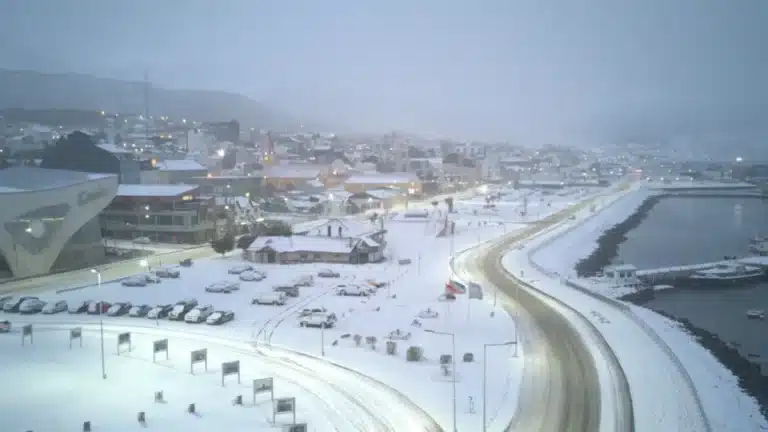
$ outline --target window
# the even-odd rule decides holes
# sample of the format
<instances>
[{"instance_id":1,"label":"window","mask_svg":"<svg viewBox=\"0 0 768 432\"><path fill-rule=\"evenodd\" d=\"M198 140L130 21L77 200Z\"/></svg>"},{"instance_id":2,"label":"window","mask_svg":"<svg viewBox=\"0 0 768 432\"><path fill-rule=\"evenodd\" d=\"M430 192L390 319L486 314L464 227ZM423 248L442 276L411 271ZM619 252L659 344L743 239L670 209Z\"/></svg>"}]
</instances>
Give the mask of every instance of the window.
<instances>
[{"instance_id":1,"label":"window","mask_svg":"<svg viewBox=\"0 0 768 432\"><path fill-rule=\"evenodd\" d=\"M184 217L182 216L173 216L173 225L179 226L183 226L184 224Z\"/></svg>"},{"instance_id":2,"label":"window","mask_svg":"<svg viewBox=\"0 0 768 432\"><path fill-rule=\"evenodd\" d=\"M157 225L161 225L168 226L173 224L173 220L172 216L162 215L159 215L155 216L155 222Z\"/></svg>"},{"instance_id":3,"label":"window","mask_svg":"<svg viewBox=\"0 0 768 432\"><path fill-rule=\"evenodd\" d=\"M193 215L192 217L191 215L191 220L190 224L193 226L195 226L199 224L199 219L197 215Z\"/></svg>"}]
</instances>

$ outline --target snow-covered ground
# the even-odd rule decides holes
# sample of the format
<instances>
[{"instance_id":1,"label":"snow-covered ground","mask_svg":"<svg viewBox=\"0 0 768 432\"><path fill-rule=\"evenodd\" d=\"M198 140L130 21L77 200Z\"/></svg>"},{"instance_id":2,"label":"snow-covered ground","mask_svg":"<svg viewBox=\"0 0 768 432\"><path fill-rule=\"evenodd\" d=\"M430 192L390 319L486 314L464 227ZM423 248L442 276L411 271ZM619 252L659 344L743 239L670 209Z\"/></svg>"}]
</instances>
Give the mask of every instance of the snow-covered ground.
<instances>
[{"instance_id":1,"label":"snow-covered ground","mask_svg":"<svg viewBox=\"0 0 768 432\"><path fill-rule=\"evenodd\" d=\"M125 287L114 281L57 294L53 291L40 295L41 299L74 302L83 300L126 301L135 304L165 304L192 297L219 310L232 310L237 315L235 321L219 327L125 317L104 319L109 326L137 327L155 334L195 334L223 340L254 341L262 349L287 349L358 371L400 392L449 430L453 421L453 378L444 374L439 363L440 355L452 353L451 336L426 331L453 333L455 338L456 416L458 430L481 430L483 344L516 341L515 322L504 313L491 314L491 302L470 300L461 295L454 303L438 300L451 273L449 262L453 252L522 228L537 218L544 217L581 199L587 192L562 196L526 191L529 215L519 216L521 191L514 191L497 203L497 210L483 209L483 197L456 201L457 212L448 217L457 223L455 236L436 237L443 222L438 216L445 203L430 211L430 218L420 222L388 220L388 262L361 266L316 264L292 265L256 265L269 276L262 282L240 282L240 289L230 294L206 293L204 287L219 281L237 281L237 276L226 273L229 268L243 263L237 251L223 257L196 260L192 268L181 268L181 278L143 287ZM488 350L487 406L489 430L503 430L515 412L523 353L513 345ZM303 275L315 275L313 287L302 288L300 297L281 307L251 305L251 299L261 292L270 292L272 286L292 282ZM337 327L325 330L299 327L297 315L303 308L324 307L340 317ZM389 283L368 299L336 296L334 287L338 284L366 284L369 280ZM84 325L96 325L99 316L65 315L23 317L40 325L75 321ZM398 330L409 337L398 341L396 355L387 355L385 343L392 332ZM406 362L405 355L408 346L421 346L426 360L416 363ZM337 270L342 276L337 279L318 278L317 271L327 268ZM129 403L121 408L129 411L128 424L136 420ZM377 337L375 347L364 342L367 336ZM354 344L354 334L364 338L360 347ZM464 362L464 353L473 353L472 362ZM398 259L411 259L410 265L398 265ZM231 397L222 397L224 405L231 408ZM436 312L436 317L424 318L426 310ZM4 314L4 319L18 320L22 317ZM186 419L182 404L179 416ZM150 420L157 415L147 409Z\"/></svg>"},{"instance_id":2,"label":"snow-covered ground","mask_svg":"<svg viewBox=\"0 0 768 432\"><path fill-rule=\"evenodd\" d=\"M525 249L512 251L503 259L506 268L524 269L526 280L537 288L556 297L574 307L596 324L620 359L631 388L638 431L685 430L696 431L705 430L708 423L713 431L749 431L768 428L768 422L760 415L757 402L742 391L731 373L689 335L656 313L621 302L599 299L621 295L624 291L595 285L580 284L589 288L601 288L598 295L587 295L566 285L560 277L573 274L573 265L593 251L602 232L630 216L651 192L641 189L635 189L616 200L609 199L603 209L593 216L586 210L574 221L566 221L558 227L528 243ZM706 412L706 419L702 419L701 411Z\"/></svg>"}]
</instances>

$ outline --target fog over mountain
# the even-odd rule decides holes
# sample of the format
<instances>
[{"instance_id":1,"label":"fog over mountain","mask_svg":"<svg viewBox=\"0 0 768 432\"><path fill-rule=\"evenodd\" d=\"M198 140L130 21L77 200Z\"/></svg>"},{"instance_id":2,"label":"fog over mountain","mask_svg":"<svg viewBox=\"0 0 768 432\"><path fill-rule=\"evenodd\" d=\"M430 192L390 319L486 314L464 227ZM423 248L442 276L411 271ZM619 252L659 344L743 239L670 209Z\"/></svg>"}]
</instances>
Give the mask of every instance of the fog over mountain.
<instances>
[{"instance_id":1,"label":"fog over mountain","mask_svg":"<svg viewBox=\"0 0 768 432\"><path fill-rule=\"evenodd\" d=\"M726 2L715 0L646 0L641 2L528 0L351 2L342 0L277 2L253 0L162 2L142 0L127 2L36 0L34 9L26 0L4 0L0 23L0 67L55 72L76 72L139 82L147 69L155 86L171 88L220 90L244 94L274 110L289 113L302 121L316 121L353 131L385 131L397 129L462 137L506 139L531 142L609 140L636 135L703 134L760 127L768 113L768 49L768 2L757 0Z\"/></svg>"}]
</instances>

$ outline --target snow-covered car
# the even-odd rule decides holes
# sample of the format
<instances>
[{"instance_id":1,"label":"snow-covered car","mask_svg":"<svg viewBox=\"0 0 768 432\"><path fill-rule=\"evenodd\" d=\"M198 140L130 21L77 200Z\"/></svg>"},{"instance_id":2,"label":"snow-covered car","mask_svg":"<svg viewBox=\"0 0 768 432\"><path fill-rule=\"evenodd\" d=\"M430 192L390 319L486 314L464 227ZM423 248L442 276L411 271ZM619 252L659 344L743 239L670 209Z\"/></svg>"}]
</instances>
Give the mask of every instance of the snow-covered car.
<instances>
[{"instance_id":1,"label":"snow-covered car","mask_svg":"<svg viewBox=\"0 0 768 432\"><path fill-rule=\"evenodd\" d=\"M78 314L87 312L89 306L91 302L90 300L86 300L88 301L76 302L70 303L68 309L68 313L71 314Z\"/></svg>"},{"instance_id":2,"label":"snow-covered car","mask_svg":"<svg viewBox=\"0 0 768 432\"><path fill-rule=\"evenodd\" d=\"M3 312L18 313L20 308L21 304L27 300L32 299L37 299L37 297L31 296L23 296L21 297L13 298L5 302L3 306Z\"/></svg>"},{"instance_id":3,"label":"snow-covered car","mask_svg":"<svg viewBox=\"0 0 768 432\"><path fill-rule=\"evenodd\" d=\"M369 296L369 291L365 288L358 285L351 284L349 285L338 285L335 287L337 295L342 296Z\"/></svg>"},{"instance_id":4,"label":"snow-covered car","mask_svg":"<svg viewBox=\"0 0 768 432\"><path fill-rule=\"evenodd\" d=\"M316 327L329 328L334 326L337 321L335 313L317 313L301 317L299 323L301 327Z\"/></svg>"},{"instance_id":5,"label":"snow-covered car","mask_svg":"<svg viewBox=\"0 0 768 432\"><path fill-rule=\"evenodd\" d=\"M395 330L389 333L388 338L391 340L409 340L411 336L411 332L405 332L398 329Z\"/></svg>"},{"instance_id":6,"label":"snow-covered car","mask_svg":"<svg viewBox=\"0 0 768 432\"><path fill-rule=\"evenodd\" d=\"M418 317L426 319L427 318L436 318L440 315L439 314L438 312L430 308L428 308L419 312Z\"/></svg>"},{"instance_id":7,"label":"snow-covered car","mask_svg":"<svg viewBox=\"0 0 768 432\"><path fill-rule=\"evenodd\" d=\"M239 265L231 268L228 271L229 274L233 274L238 275L244 272L253 270L253 267L250 265Z\"/></svg>"},{"instance_id":8,"label":"snow-covered car","mask_svg":"<svg viewBox=\"0 0 768 432\"><path fill-rule=\"evenodd\" d=\"M205 321L214 311L213 305L206 305L204 306L197 306L188 312L184 317L184 321L188 323L200 323Z\"/></svg>"},{"instance_id":9,"label":"snow-covered car","mask_svg":"<svg viewBox=\"0 0 768 432\"><path fill-rule=\"evenodd\" d=\"M66 311L68 310L68 306L66 300L60 300L58 301L52 301L46 304L42 309L42 313L47 314L55 314Z\"/></svg>"},{"instance_id":10,"label":"snow-covered car","mask_svg":"<svg viewBox=\"0 0 768 432\"><path fill-rule=\"evenodd\" d=\"M152 319L160 319L168 317L170 313L174 306L174 305L167 304L165 305L158 305L152 308L147 314L147 318Z\"/></svg>"},{"instance_id":11,"label":"snow-covered car","mask_svg":"<svg viewBox=\"0 0 768 432\"><path fill-rule=\"evenodd\" d=\"M286 297L283 292L269 292L265 293L261 293L252 299L252 304L267 305L284 305Z\"/></svg>"},{"instance_id":12,"label":"snow-covered car","mask_svg":"<svg viewBox=\"0 0 768 432\"><path fill-rule=\"evenodd\" d=\"M279 292L283 293L287 296L292 297L298 297L299 295L299 289L297 286L291 285L277 285L279 286L275 286L271 289L275 292Z\"/></svg>"},{"instance_id":13,"label":"snow-covered car","mask_svg":"<svg viewBox=\"0 0 768 432\"><path fill-rule=\"evenodd\" d=\"M105 314L108 316L121 316L126 314L131 310L132 304L128 302L117 302L112 304Z\"/></svg>"},{"instance_id":14,"label":"snow-covered car","mask_svg":"<svg viewBox=\"0 0 768 432\"><path fill-rule=\"evenodd\" d=\"M186 299L176 303L168 315L168 319L176 321L180 321L184 320L186 314L199 305L196 299Z\"/></svg>"},{"instance_id":15,"label":"snow-covered car","mask_svg":"<svg viewBox=\"0 0 768 432\"><path fill-rule=\"evenodd\" d=\"M182 260L178 263L183 267L191 267L193 263L193 261L189 258L187 258Z\"/></svg>"},{"instance_id":16,"label":"snow-covered car","mask_svg":"<svg viewBox=\"0 0 768 432\"><path fill-rule=\"evenodd\" d=\"M340 273L332 270L330 269L323 269L318 272L318 276L324 278L336 278L340 277Z\"/></svg>"},{"instance_id":17,"label":"snow-covered car","mask_svg":"<svg viewBox=\"0 0 768 432\"><path fill-rule=\"evenodd\" d=\"M309 275L305 275L300 277L294 281L293 285L297 287L308 287L313 285L314 281L314 280L313 276Z\"/></svg>"},{"instance_id":18,"label":"snow-covered car","mask_svg":"<svg viewBox=\"0 0 768 432\"><path fill-rule=\"evenodd\" d=\"M141 277L129 277L122 280L121 283L124 286L128 286L135 287L140 286L142 287L148 285L148 281L145 278Z\"/></svg>"},{"instance_id":19,"label":"snow-covered car","mask_svg":"<svg viewBox=\"0 0 768 432\"><path fill-rule=\"evenodd\" d=\"M178 269L170 267L165 267L167 268L161 268L156 270L155 273L156 276L162 278L177 278L180 276L180 272Z\"/></svg>"},{"instance_id":20,"label":"snow-covered car","mask_svg":"<svg viewBox=\"0 0 768 432\"><path fill-rule=\"evenodd\" d=\"M315 307L313 308L306 308L302 310L299 314L300 317L316 314L328 313L327 309L323 307Z\"/></svg>"},{"instance_id":21,"label":"snow-covered car","mask_svg":"<svg viewBox=\"0 0 768 432\"><path fill-rule=\"evenodd\" d=\"M153 308L150 306L145 304L143 305L136 305L131 307L128 313L128 316L133 317L146 317Z\"/></svg>"},{"instance_id":22,"label":"snow-covered car","mask_svg":"<svg viewBox=\"0 0 768 432\"><path fill-rule=\"evenodd\" d=\"M12 300L13 298L13 296L2 296L4 297L0 297L0 310L2 310L5 303Z\"/></svg>"},{"instance_id":23,"label":"snow-covered car","mask_svg":"<svg viewBox=\"0 0 768 432\"><path fill-rule=\"evenodd\" d=\"M19 314L35 314L41 312L44 307L46 303L39 299L35 298L33 299L28 299L21 303L19 307Z\"/></svg>"},{"instance_id":24,"label":"snow-covered car","mask_svg":"<svg viewBox=\"0 0 768 432\"><path fill-rule=\"evenodd\" d=\"M100 301L91 301L88 305L87 313L92 315L96 315L103 314L107 312L111 306L110 302Z\"/></svg>"},{"instance_id":25,"label":"snow-covered car","mask_svg":"<svg viewBox=\"0 0 768 432\"><path fill-rule=\"evenodd\" d=\"M149 244L152 242L150 238L148 237L140 237L133 239L133 243L138 244Z\"/></svg>"},{"instance_id":26,"label":"snow-covered car","mask_svg":"<svg viewBox=\"0 0 768 432\"><path fill-rule=\"evenodd\" d=\"M11 331L12 327L11 322L7 320L0 322L0 333L8 333Z\"/></svg>"},{"instance_id":27,"label":"snow-covered car","mask_svg":"<svg viewBox=\"0 0 768 432\"><path fill-rule=\"evenodd\" d=\"M388 284L388 282L381 282L370 279L367 279L366 282L369 285L375 288L382 288L387 286Z\"/></svg>"},{"instance_id":28,"label":"snow-covered car","mask_svg":"<svg viewBox=\"0 0 768 432\"><path fill-rule=\"evenodd\" d=\"M233 282L222 281L216 282L206 287L204 291L211 293L227 293L227 294L239 289L239 284Z\"/></svg>"},{"instance_id":29,"label":"snow-covered car","mask_svg":"<svg viewBox=\"0 0 768 432\"><path fill-rule=\"evenodd\" d=\"M239 275L239 279L243 281L259 281L263 280L267 277L266 276L263 272L257 271L245 271Z\"/></svg>"},{"instance_id":30,"label":"snow-covered car","mask_svg":"<svg viewBox=\"0 0 768 432\"><path fill-rule=\"evenodd\" d=\"M235 316L233 311L217 311L208 316L206 320L206 324L211 325L220 325L233 320Z\"/></svg>"}]
</instances>

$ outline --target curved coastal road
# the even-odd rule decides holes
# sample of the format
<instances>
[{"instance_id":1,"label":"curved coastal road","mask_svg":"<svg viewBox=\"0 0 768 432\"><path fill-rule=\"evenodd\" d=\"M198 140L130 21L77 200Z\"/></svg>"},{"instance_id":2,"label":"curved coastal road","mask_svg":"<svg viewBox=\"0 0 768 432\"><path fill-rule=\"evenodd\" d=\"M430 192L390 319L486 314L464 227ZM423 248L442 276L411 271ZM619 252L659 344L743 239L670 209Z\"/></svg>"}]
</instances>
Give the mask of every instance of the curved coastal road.
<instances>
[{"instance_id":1,"label":"curved coastal road","mask_svg":"<svg viewBox=\"0 0 768 432\"><path fill-rule=\"evenodd\" d=\"M517 410L514 419L507 429L512 431L593 432L599 431L601 426L602 404L600 382L594 358L581 334L561 311L556 310L548 299L534 290L521 286L502 265L501 261L506 252L519 243L583 208L583 204L554 215L516 235L504 238L488 246L484 246L468 251L456 259L455 270L459 276L465 275L469 280L482 281L495 287L508 300L499 302L511 316L518 316L519 340L524 353L524 368ZM631 415L626 419L611 419L612 431L630 431L634 429ZM624 411L631 411L631 397L626 393L622 402ZM618 375L625 381L623 374Z\"/></svg>"}]
</instances>

